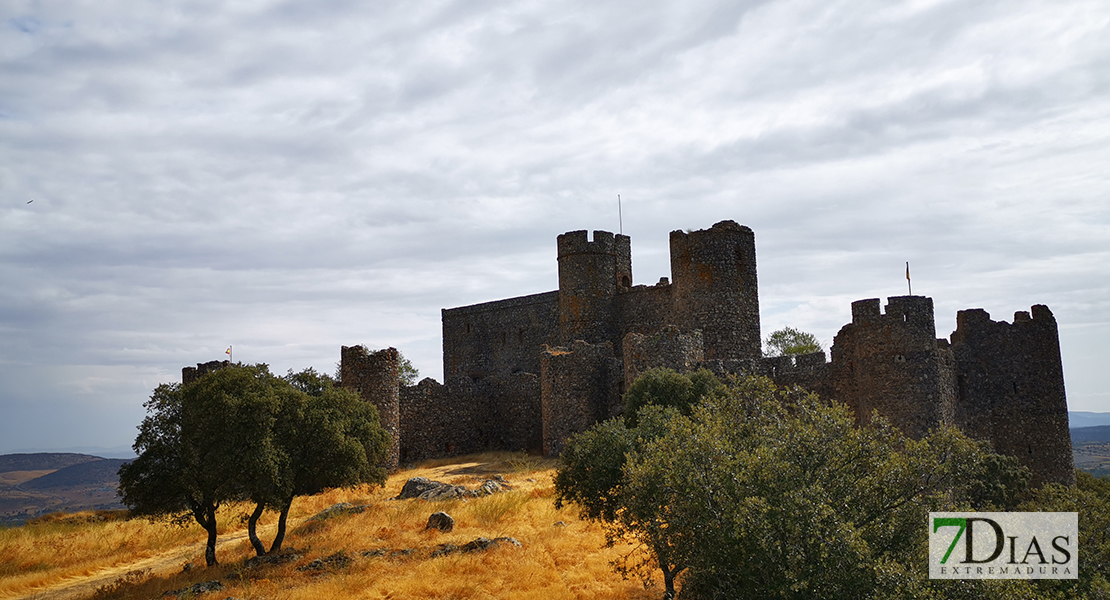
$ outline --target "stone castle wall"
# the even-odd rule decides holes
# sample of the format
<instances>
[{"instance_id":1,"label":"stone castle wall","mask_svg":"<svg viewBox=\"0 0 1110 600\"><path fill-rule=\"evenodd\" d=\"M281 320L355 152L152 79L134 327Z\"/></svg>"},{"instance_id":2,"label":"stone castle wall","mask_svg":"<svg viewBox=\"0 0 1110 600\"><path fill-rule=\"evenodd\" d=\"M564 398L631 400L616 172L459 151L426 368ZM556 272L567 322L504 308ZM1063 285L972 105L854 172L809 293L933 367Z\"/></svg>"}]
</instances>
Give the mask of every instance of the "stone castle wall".
<instances>
[{"instance_id":1,"label":"stone castle wall","mask_svg":"<svg viewBox=\"0 0 1110 600\"><path fill-rule=\"evenodd\" d=\"M995 322L981 309L961 311L951 341L936 338L932 299L919 296L890 296L884 309L877 298L852 303L852 321L836 334L828 363L823 353L771 358L762 357L754 232L732 221L723 221L706 230L670 233L671 277L651 286L632 285L630 238L602 231L572 231L557 237L559 290L442 311L445 385L427 379L412 387L399 387L396 349L371 353L358 346L342 349L341 382L376 405L393 440L389 464L498 449L559 454L568 437L620 412L620 393L641 373L657 366L689 371L704 367L720 375L743 373L769 376L779 385L798 385L851 406L862 423L878 413L911 436L920 437L938 426L954 424L976 439L991 441L997 451L1017 457L1034 471L1034 482L1075 483L1056 320L1046 306L1015 314L1014 323ZM186 383L226 363L216 361L182 369Z\"/></svg>"},{"instance_id":2,"label":"stone castle wall","mask_svg":"<svg viewBox=\"0 0 1110 600\"><path fill-rule=\"evenodd\" d=\"M558 310L558 292L550 292L457 308L442 310L444 374L445 382L464 377L476 380L492 375L506 376L521 372L539 374L539 351L545 345L554 344L559 321Z\"/></svg>"}]
</instances>

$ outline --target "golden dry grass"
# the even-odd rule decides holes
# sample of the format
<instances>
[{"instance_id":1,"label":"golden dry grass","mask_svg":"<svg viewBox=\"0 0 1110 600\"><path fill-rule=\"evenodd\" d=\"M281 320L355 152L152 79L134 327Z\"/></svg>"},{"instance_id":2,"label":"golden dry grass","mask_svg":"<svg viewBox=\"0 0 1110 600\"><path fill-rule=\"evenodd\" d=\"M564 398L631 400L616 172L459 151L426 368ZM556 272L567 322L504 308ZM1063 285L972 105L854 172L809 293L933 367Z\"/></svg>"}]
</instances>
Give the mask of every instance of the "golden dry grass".
<instances>
[{"instance_id":1,"label":"golden dry grass","mask_svg":"<svg viewBox=\"0 0 1110 600\"><path fill-rule=\"evenodd\" d=\"M295 500L286 545L304 556L292 563L246 569L242 563L254 553L245 539L224 545L217 553L222 566L180 572L185 559L203 566L202 530L195 525L185 528L142 520L74 525L42 524L0 532L0 598L24 596L74 575L88 575L101 568L114 567L119 573L95 595L100 599L146 599L199 582L220 579L225 587L212 598L232 596L245 600L371 599L434 598L474 599L497 598L548 600L575 599L658 599L661 588L645 590L641 582L622 580L608 565L623 549L604 548L604 532L596 525L581 520L573 509L554 510L553 498L554 461L503 453L494 453L433 462L394 474L384 487L336 490ZM514 487L512 491L476 499L435 502L391 500L409 477L419 476L473 487L492 474L500 474ZM429 557L437 545L450 543L461 546L477 537L513 537L521 542L521 548L501 546L484 552ZM169 570L128 575L125 566L161 552L170 555ZM339 502L370 505L365 512L309 522L306 518ZM330 556L341 551L353 560L348 566L312 572L297 570L313 559ZM237 515L246 512L246 506L221 509L222 538L242 533ZM423 529L430 514L441 510L453 515L456 525L451 533ZM398 550L414 550L410 555L392 553ZM265 523L272 524L275 516L267 514ZM188 550L174 557L172 549ZM34 570L24 576L23 565Z\"/></svg>"}]
</instances>

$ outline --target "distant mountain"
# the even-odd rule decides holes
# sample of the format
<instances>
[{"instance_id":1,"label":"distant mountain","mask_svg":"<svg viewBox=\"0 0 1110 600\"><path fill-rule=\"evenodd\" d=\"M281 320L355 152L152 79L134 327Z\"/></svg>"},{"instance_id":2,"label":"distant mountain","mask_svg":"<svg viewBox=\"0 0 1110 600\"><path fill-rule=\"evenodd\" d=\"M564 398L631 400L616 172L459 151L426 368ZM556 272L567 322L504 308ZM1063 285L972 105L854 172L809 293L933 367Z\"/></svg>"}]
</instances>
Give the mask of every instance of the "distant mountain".
<instances>
[{"instance_id":1,"label":"distant mountain","mask_svg":"<svg viewBox=\"0 0 1110 600\"><path fill-rule=\"evenodd\" d=\"M1103 443L1110 442L1110 425L1103 425L1105 426L1086 427L1071 429L1071 434L1073 445L1080 445L1090 443Z\"/></svg>"},{"instance_id":2,"label":"distant mountain","mask_svg":"<svg viewBox=\"0 0 1110 600\"><path fill-rule=\"evenodd\" d=\"M73 453L28 453L26 454L10 454L0 455L0 473L15 471L34 471L63 469L73 465L102 460L102 457Z\"/></svg>"},{"instance_id":3,"label":"distant mountain","mask_svg":"<svg viewBox=\"0 0 1110 600\"><path fill-rule=\"evenodd\" d=\"M73 453L28 453L0 455L0 524L20 524L28 518L49 512L61 511L72 512L84 510L122 508L117 492L119 466L128 461L123 459L106 459L96 456Z\"/></svg>"},{"instance_id":4,"label":"distant mountain","mask_svg":"<svg viewBox=\"0 0 1110 600\"><path fill-rule=\"evenodd\" d=\"M1069 427L1072 429L1110 425L1110 413L1096 412L1074 411L1076 412L1069 412Z\"/></svg>"}]
</instances>

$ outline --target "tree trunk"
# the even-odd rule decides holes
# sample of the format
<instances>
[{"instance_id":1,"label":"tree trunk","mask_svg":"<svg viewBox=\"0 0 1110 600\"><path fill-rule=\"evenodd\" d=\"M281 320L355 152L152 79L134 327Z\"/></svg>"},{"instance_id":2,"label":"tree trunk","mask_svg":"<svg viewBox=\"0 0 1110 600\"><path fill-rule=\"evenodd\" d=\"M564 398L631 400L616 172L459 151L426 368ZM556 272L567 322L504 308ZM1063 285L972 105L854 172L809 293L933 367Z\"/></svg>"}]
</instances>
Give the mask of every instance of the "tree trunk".
<instances>
[{"instance_id":1,"label":"tree trunk","mask_svg":"<svg viewBox=\"0 0 1110 600\"><path fill-rule=\"evenodd\" d=\"M673 566L661 557L658 559L660 568L663 572L664 576L665 589L664 600L674 600L676 595L675 586L675 581L678 574L685 568L675 565Z\"/></svg>"},{"instance_id":2,"label":"tree trunk","mask_svg":"<svg viewBox=\"0 0 1110 600\"><path fill-rule=\"evenodd\" d=\"M208 533L205 555L206 565L210 567L218 565L215 553L216 542L217 538L216 506L210 504L202 507L196 506L193 511L196 520Z\"/></svg>"},{"instance_id":3,"label":"tree trunk","mask_svg":"<svg viewBox=\"0 0 1110 600\"><path fill-rule=\"evenodd\" d=\"M272 554L280 551L285 536L287 519L291 506L294 497L290 495L280 512L276 535L273 544L271 545L270 552Z\"/></svg>"},{"instance_id":4,"label":"tree trunk","mask_svg":"<svg viewBox=\"0 0 1110 600\"><path fill-rule=\"evenodd\" d=\"M262 556L266 554L265 548L257 534L257 523L264 511L265 507L263 503L259 502L248 520L248 535L251 545L255 550L257 556Z\"/></svg>"}]
</instances>

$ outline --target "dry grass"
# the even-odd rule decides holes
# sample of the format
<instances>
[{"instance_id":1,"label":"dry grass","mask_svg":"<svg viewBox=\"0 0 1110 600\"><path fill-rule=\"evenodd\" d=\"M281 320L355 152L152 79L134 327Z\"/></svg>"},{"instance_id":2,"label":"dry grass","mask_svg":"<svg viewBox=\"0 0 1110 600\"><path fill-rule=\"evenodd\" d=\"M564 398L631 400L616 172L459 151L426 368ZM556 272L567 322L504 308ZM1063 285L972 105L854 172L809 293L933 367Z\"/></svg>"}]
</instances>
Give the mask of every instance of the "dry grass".
<instances>
[{"instance_id":1,"label":"dry grass","mask_svg":"<svg viewBox=\"0 0 1110 600\"><path fill-rule=\"evenodd\" d=\"M461 599L500 598L548 600L573 599L658 599L662 589L645 590L639 581L624 581L608 566L621 549L605 548L602 529L579 519L573 508L556 511L553 505L553 461L500 453L427 463L393 475L384 488L335 490L295 501L285 546L303 554L303 558L291 563L245 569L242 563L253 554L245 539L219 549L220 567L180 572L185 559L202 566L202 531L195 525L185 529L140 520L76 525L43 524L0 532L0 598L29 593L32 586L47 586L67 576L91 573L99 568L116 566L119 578L99 587L98 600L151 598L202 581L220 579L225 587L212 598L232 596L246 600L356 599L449 598ZM420 500L391 501L409 477L421 476L471 487L493 474L501 474L515 487L512 491L481 498L428 503ZM522 542L522 548L502 546L485 552L429 557L439 544L451 543L460 546L476 538L510 536ZM175 548L188 550L184 558L172 563L172 570L131 573L126 567L139 559ZM338 502L371 505L366 512L307 522L308 517ZM297 570L313 559L326 557L341 551L354 560L346 567L313 572ZM424 529L429 514L443 509L454 517L457 526L449 533ZM7 567L10 561L38 569L30 580ZM230 532L242 526L223 509L220 516Z\"/></svg>"}]
</instances>

